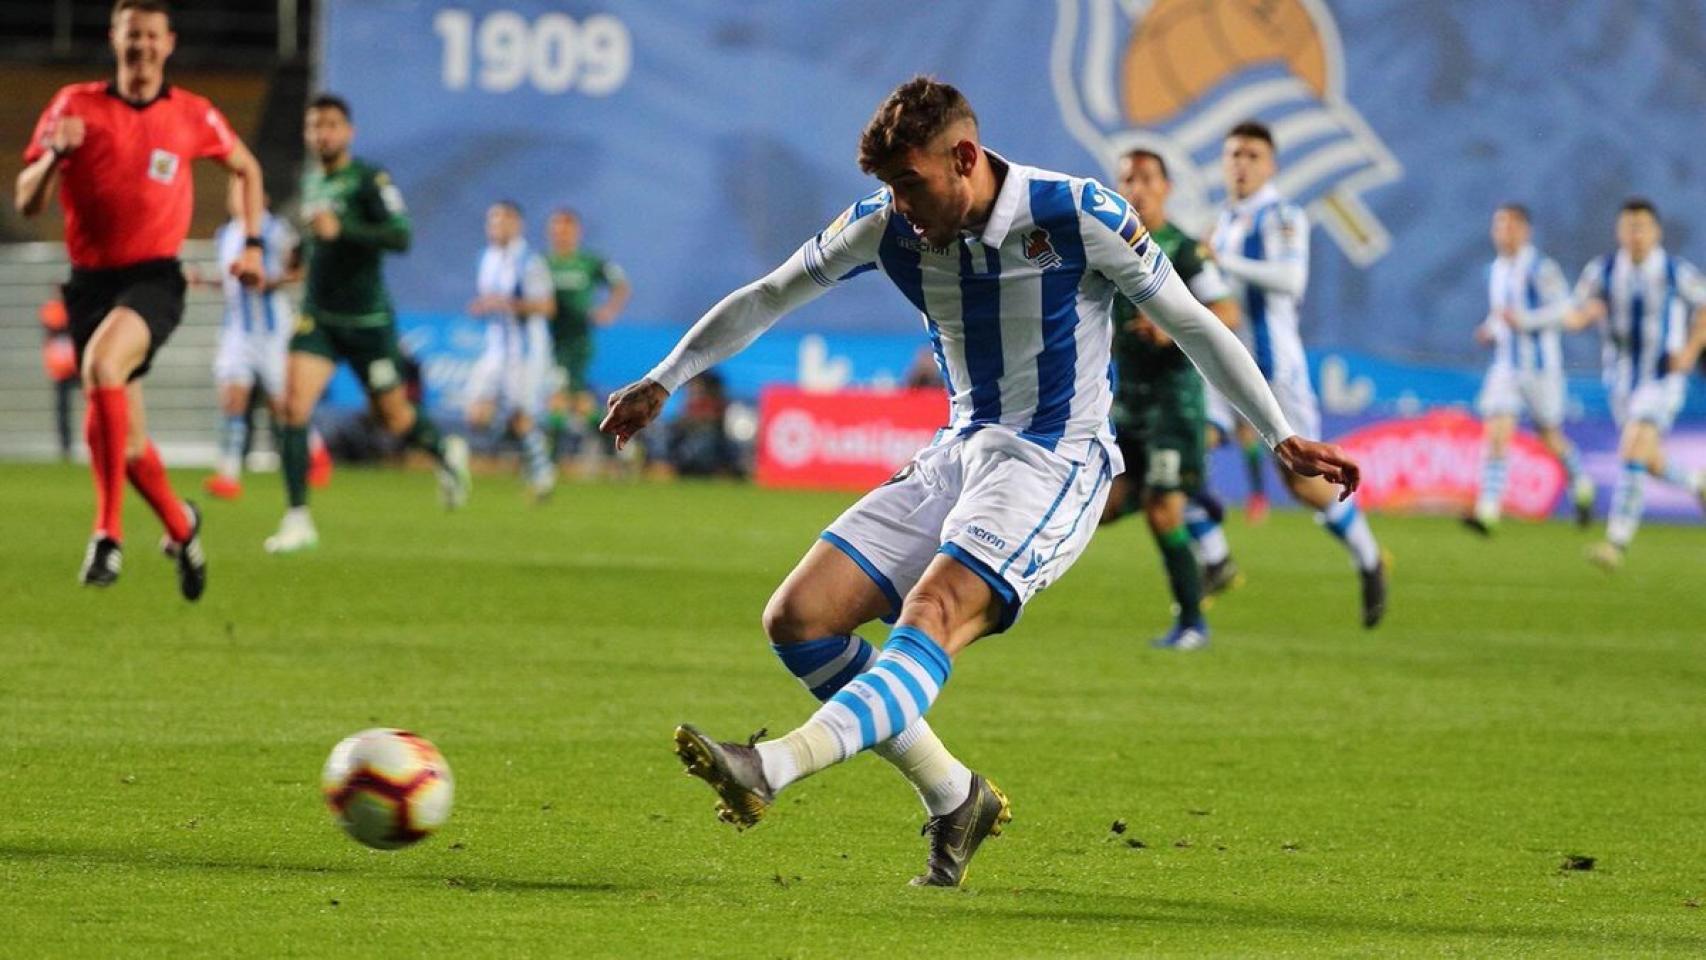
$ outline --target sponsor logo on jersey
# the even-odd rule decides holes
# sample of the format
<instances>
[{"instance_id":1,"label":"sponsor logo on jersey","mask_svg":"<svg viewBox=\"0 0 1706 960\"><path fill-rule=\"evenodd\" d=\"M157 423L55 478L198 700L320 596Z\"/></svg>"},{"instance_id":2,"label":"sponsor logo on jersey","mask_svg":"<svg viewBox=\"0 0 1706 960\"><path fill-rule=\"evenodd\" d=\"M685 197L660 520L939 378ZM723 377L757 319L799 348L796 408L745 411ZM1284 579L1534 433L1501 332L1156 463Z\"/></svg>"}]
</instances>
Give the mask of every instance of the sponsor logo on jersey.
<instances>
[{"instance_id":1,"label":"sponsor logo on jersey","mask_svg":"<svg viewBox=\"0 0 1706 960\"><path fill-rule=\"evenodd\" d=\"M1003 550L1007 548L1007 543L1002 537L980 526L973 525L967 528L967 532L975 538Z\"/></svg>"}]
</instances>

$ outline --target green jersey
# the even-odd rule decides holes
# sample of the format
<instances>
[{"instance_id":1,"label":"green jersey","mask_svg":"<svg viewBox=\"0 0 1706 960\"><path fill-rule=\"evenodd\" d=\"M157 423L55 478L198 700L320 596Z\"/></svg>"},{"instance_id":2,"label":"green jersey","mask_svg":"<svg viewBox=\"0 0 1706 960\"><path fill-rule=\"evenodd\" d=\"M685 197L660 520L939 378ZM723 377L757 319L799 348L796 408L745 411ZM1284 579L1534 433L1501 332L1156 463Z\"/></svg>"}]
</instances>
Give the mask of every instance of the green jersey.
<instances>
[{"instance_id":1,"label":"green jersey","mask_svg":"<svg viewBox=\"0 0 1706 960\"><path fill-rule=\"evenodd\" d=\"M1176 390L1180 378L1196 379L1197 375L1189 360L1175 344L1157 346L1132 329L1132 321L1137 317L1137 309L1126 297L1116 295L1114 306L1113 353L1117 370L1116 421L1127 420L1137 407L1155 398L1163 391ZM1188 286L1206 270L1197 241L1169 222L1149 232L1151 239L1158 244Z\"/></svg>"},{"instance_id":2,"label":"green jersey","mask_svg":"<svg viewBox=\"0 0 1706 960\"><path fill-rule=\"evenodd\" d=\"M590 319L598 289L612 287L624 281L624 274L618 266L592 253L578 250L567 255L551 254L546 259L553 280L557 308L552 327L554 341L560 345L582 341L590 335Z\"/></svg>"},{"instance_id":3,"label":"green jersey","mask_svg":"<svg viewBox=\"0 0 1706 960\"><path fill-rule=\"evenodd\" d=\"M302 314L316 324L345 327L375 327L393 322L393 307L383 278L382 257L386 251L407 251L411 238L411 224L400 192L383 169L354 157L342 167L327 174L318 163L311 163L302 183L302 215L306 224L320 210L331 210L341 222L338 238L322 242L306 226L303 232L303 252L306 274Z\"/></svg>"}]
</instances>

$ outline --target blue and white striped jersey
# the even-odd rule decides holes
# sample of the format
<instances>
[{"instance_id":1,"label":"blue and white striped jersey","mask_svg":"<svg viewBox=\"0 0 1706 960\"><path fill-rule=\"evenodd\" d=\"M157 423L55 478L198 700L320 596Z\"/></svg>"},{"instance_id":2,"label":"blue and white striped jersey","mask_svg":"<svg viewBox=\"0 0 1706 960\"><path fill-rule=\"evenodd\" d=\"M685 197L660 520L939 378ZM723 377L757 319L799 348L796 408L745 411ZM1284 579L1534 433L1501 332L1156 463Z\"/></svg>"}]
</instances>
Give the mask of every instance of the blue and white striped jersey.
<instances>
[{"instance_id":1,"label":"blue and white striped jersey","mask_svg":"<svg viewBox=\"0 0 1706 960\"><path fill-rule=\"evenodd\" d=\"M270 334L294 328L294 312L290 299L283 289L276 287L269 291L244 287L230 272L231 267L244 251L246 235L240 221L230 220L217 229L214 238L225 302L223 327L249 333ZM262 253L264 280L269 285L278 283L285 275L291 253L300 244L296 232L286 221L267 212L263 214L260 236L263 242Z\"/></svg>"},{"instance_id":2,"label":"blue and white striped jersey","mask_svg":"<svg viewBox=\"0 0 1706 960\"><path fill-rule=\"evenodd\" d=\"M1513 255L1496 257L1488 269L1489 316L1484 323L1493 340L1492 366L1523 374L1560 375L1563 366L1560 327L1570 304L1568 282L1558 264L1528 244ZM1514 312L1524 330L1520 332L1511 329L1498 315L1505 310Z\"/></svg>"},{"instance_id":3,"label":"blue and white striped jersey","mask_svg":"<svg viewBox=\"0 0 1706 960\"><path fill-rule=\"evenodd\" d=\"M1605 382L1614 391L1632 390L1642 383L1668 376L1669 356L1687 343L1693 311L1706 306L1706 281L1694 266L1658 247L1639 264L1634 264L1627 252L1621 250L1594 259L1584 269L1575 288L1578 303L1599 297L1608 305L1603 353Z\"/></svg>"},{"instance_id":4,"label":"blue and white striped jersey","mask_svg":"<svg viewBox=\"0 0 1706 960\"><path fill-rule=\"evenodd\" d=\"M1307 283L1310 225L1303 209L1283 199L1271 182L1246 198L1229 203L1221 212L1213 235L1214 251L1240 305L1245 329L1258 367L1269 382L1308 377L1307 357L1300 337L1300 305ZM1272 283L1268 273L1285 277L1282 283Z\"/></svg>"},{"instance_id":5,"label":"blue and white striped jersey","mask_svg":"<svg viewBox=\"0 0 1706 960\"><path fill-rule=\"evenodd\" d=\"M1087 462L1093 444L1105 449L1115 470L1122 469L1109 424L1112 396L1112 314L1115 291L1138 304L1175 339L1211 384L1224 392L1272 446L1292 435L1284 414L1245 349L1215 316L1197 302L1124 200L1094 181L1010 163L985 150L990 162L1006 170L988 220L975 234L966 230L944 249L930 246L894 207L888 189L879 190L850 207L770 274L731 293L705 314L646 378L669 392L750 344L782 315L857 274L881 269L920 313L951 396L951 430L961 433L997 426L1077 462Z\"/></svg>"},{"instance_id":6,"label":"blue and white striped jersey","mask_svg":"<svg viewBox=\"0 0 1706 960\"><path fill-rule=\"evenodd\" d=\"M1140 303L1154 295L1172 269L1124 199L1096 182L1011 163L987 224L977 236L964 232L950 248L931 248L893 208L888 190L880 190L851 207L802 248L806 269L825 288L864 271L880 268L920 312L951 397L951 429L965 431L998 424L1072 460L1086 460L1090 443L1101 441L1111 452L1111 299L1118 288Z\"/></svg>"},{"instance_id":7,"label":"blue and white striped jersey","mask_svg":"<svg viewBox=\"0 0 1706 960\"><path fill-rule=\"evenodd\" d=\"M556 295L548 265L542 255L532 249L524 238L518 237L504 246L488 244L480 258L477 276L478 294L529 300L550 300ZM541 313L522 317L509 314L484 316L486 349L508 355L519 355L529 349L526 328L531 326L544 327L547 319Z\"/></svg>"}]
</instances>

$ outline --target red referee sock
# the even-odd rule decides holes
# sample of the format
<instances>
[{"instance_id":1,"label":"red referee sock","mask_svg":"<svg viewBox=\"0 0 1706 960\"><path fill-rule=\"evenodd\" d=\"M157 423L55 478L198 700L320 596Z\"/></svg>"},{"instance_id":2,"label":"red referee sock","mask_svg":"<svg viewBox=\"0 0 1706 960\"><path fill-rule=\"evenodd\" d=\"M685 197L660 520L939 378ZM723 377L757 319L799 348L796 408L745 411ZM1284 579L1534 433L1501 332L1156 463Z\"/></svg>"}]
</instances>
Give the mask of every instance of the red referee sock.
<instances>
[{"instance_id":1,"label":"red referee sock","mask_svg":"<svg viewBox=\"0 0 1706 960\"><path fill-rule=\"evenodd\" d=\"M90 460L96 492L95 532L119 541L123 540L122 513L125 474L124 453L129 424L128 402L124 387L92 388L85 392L88 404L86 422L86 437L90 451Z\"/></svg>"},{"instance_id":2,"label":"red referee sock","mask_svg":"<svg viewBox=\"0 0 1706 960\"><path fill-rule=\"evenodd\" d=\"M141 455L126 462L126 476L148 502L161 521L171 539L180 544L187 540L191 532L189 519L181 501L171 489L164 467L154 444L150 441Z\"/></svg>"}]
</instances>

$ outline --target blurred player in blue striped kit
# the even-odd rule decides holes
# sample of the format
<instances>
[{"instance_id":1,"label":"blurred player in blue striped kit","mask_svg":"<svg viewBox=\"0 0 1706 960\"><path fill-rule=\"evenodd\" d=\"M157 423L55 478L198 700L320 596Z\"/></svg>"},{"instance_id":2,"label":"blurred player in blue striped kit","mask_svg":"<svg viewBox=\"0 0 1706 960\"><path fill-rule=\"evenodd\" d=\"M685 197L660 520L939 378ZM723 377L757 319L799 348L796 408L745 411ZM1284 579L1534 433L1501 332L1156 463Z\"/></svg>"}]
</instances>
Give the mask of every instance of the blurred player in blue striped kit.
<instances>
[{"instance_id":1,"label":"blurred player in blue striped kit","mask_svg":"<svg viewBox=\"0 0 1706 960\"><path fill-rule=\"evenodd\" d=\"M215 473L203 481L204 490L216 498L230 500L240 497L242 461L249 442L251 400L257 386L265 399L275 431L283 423L284 375L288 345L296 324L295 311L285 287L301 280L299 237L289 223L264 209L260 234L264 275L259 288L246 288L229 275L230 266L243 251L246 239L241 219L242 197L234 186L229 195L231 218L215 232L214 241L220 268L219 276L207 279L190 271L190 283L222 290L225 306L214 365L222 417ZM309 427L309 485L322 488L329 480L333 463L317 430Z\"/></svg>"},{"instance_id":2,"label":"blurred player in blue striped kit","mask_svg":"<svg viewBox=\"0 0 1706 960\"><path fill-rule=\"evenodd\" d=\"M1662 444L1685 400L1688 373L1706 346L1706 282L1694 265L1673 256L1662 247L1662 228L1657 209L1646 199L1632 198L1623 203L1616 222L1617 251L1592 260L1583 270L1576 287L1577 306L1566 323L1570 330L1600 325L1603 333L1603 373L1620 435L1618 453L1622 465L1612 499L1605 540L1589 549L1589 560L1609 571L1620 567L1642 519L1644 478L1648 475L1692 492L1706 505L1706 478L1701 471L1688 471L1666 455Z\"/></svg>"},{"instance_id":3,"label":"blurred player in blue striped kit","mask_svg":"<svg viewBox=\"0 0 1706 960\"><path fill-rule=\"evenodd\" d=\"M1476 341L1492 349L1492 359L1476 405L1484 421L1485 443L1479 487L1473 512L1462 519L1466 527L1489 536L1499 522L1508 469L1507 451L1519 417L1525 410L1538 429L1542 441L1563 466L1579 525L1586 526L1591 520L1596 488L1581 466L1577 450L1563 432L1566 392L1560 332L1572 308L1567 280L1558 264L1531 245L1531 220L1527 208L1515 203L1500 206L1492 216L1491 239L1497 255L1488 268L1489 314L1475 330Z\"/></svg>"},{"instance_id":4,"label":"blurred player in blue striped kit","mask_svg":"<svg viewBox=\"0 0 1706 960\"><path fill-rule=\"evenodd\" d=\"M556 293L546 260L526 242L521 208L510 200L492 204L486 215L487 247L479 260L476 297L468 308L471 314L486 321L484 350L472 371L468 387L467 421L475 430L487 430L496 422L520 445L528 491L536 501L548 498L555 486L556 470L541 426L553 357L548 323L557 310Z\"/></svg>"},{"instance_id":5,"label":"blurred player in blue striped kit","mask_svg":"<svg viewBox=\"0 0 1706 960\"><path fill-rule=\"evenodd\" d=\"M1259 122L1247 121L1234 126L1223 142L1222 163L1229 199L1219 217L1208 250L1238 297L1256 361L1291 425L1306 437L1320 434L1320 415L1299 330L1301 302L1307 285L1310 226L1302 209L1283 199L1272 181L1277 173L1276 148L1270 129ZM1373 628L1384 615L1387 597L1385 559L1366 518L1353 500L1338 497L1330 483L1283 468L1280 473L1293 496L1317 511L1317 520L1350 551L1360 579L1362 625ZM1190 528L1199 541L1205 566L1223 560L1224 535L1212 518L1190 517Z\"/></svg>"},{"instance_id":6,"label":"blurred player in blue striped kit","mask_svg":"<svg viewBox=\"0 0 1706 960\"><path fill-rule=\"evenodd\" d=\"M1358 469L1333 447L1297 437L1237 337L1191 295L1123 198L1096 183L1011 162L980 146L976 116L958 90L921 76L893 91L860 138L859 166L886 186L850 207L771 274L732 293L709 311L649 375L612 395L602 428L623 442L656 417L671 390L743 348L786 313L852 276L880 269L919 311L950 393L952 420L911 463L836 519L774 594L764 614L765 631L784 666L823 704L805 723L777 739L745 744L715 741L688 724L676 729L676 748L688 770L714 788L722 818L742 828L757 822L787 785L869 749L893 763L916 788L928 812L929 859L916 884L957 886L973 853L1011 815L1005 795L950 754L922 718L950 677L954 657L979 638L1011 628L1028 600L1064 574L1086 548L1122 462L1111 432L1111 310L1116 290L1141 307L1265 435L1282 461L1304 475L1325 475L1353 490ZM853 631L876 618L896 624L880 653Z\"/></svg>"}]
</instances>

